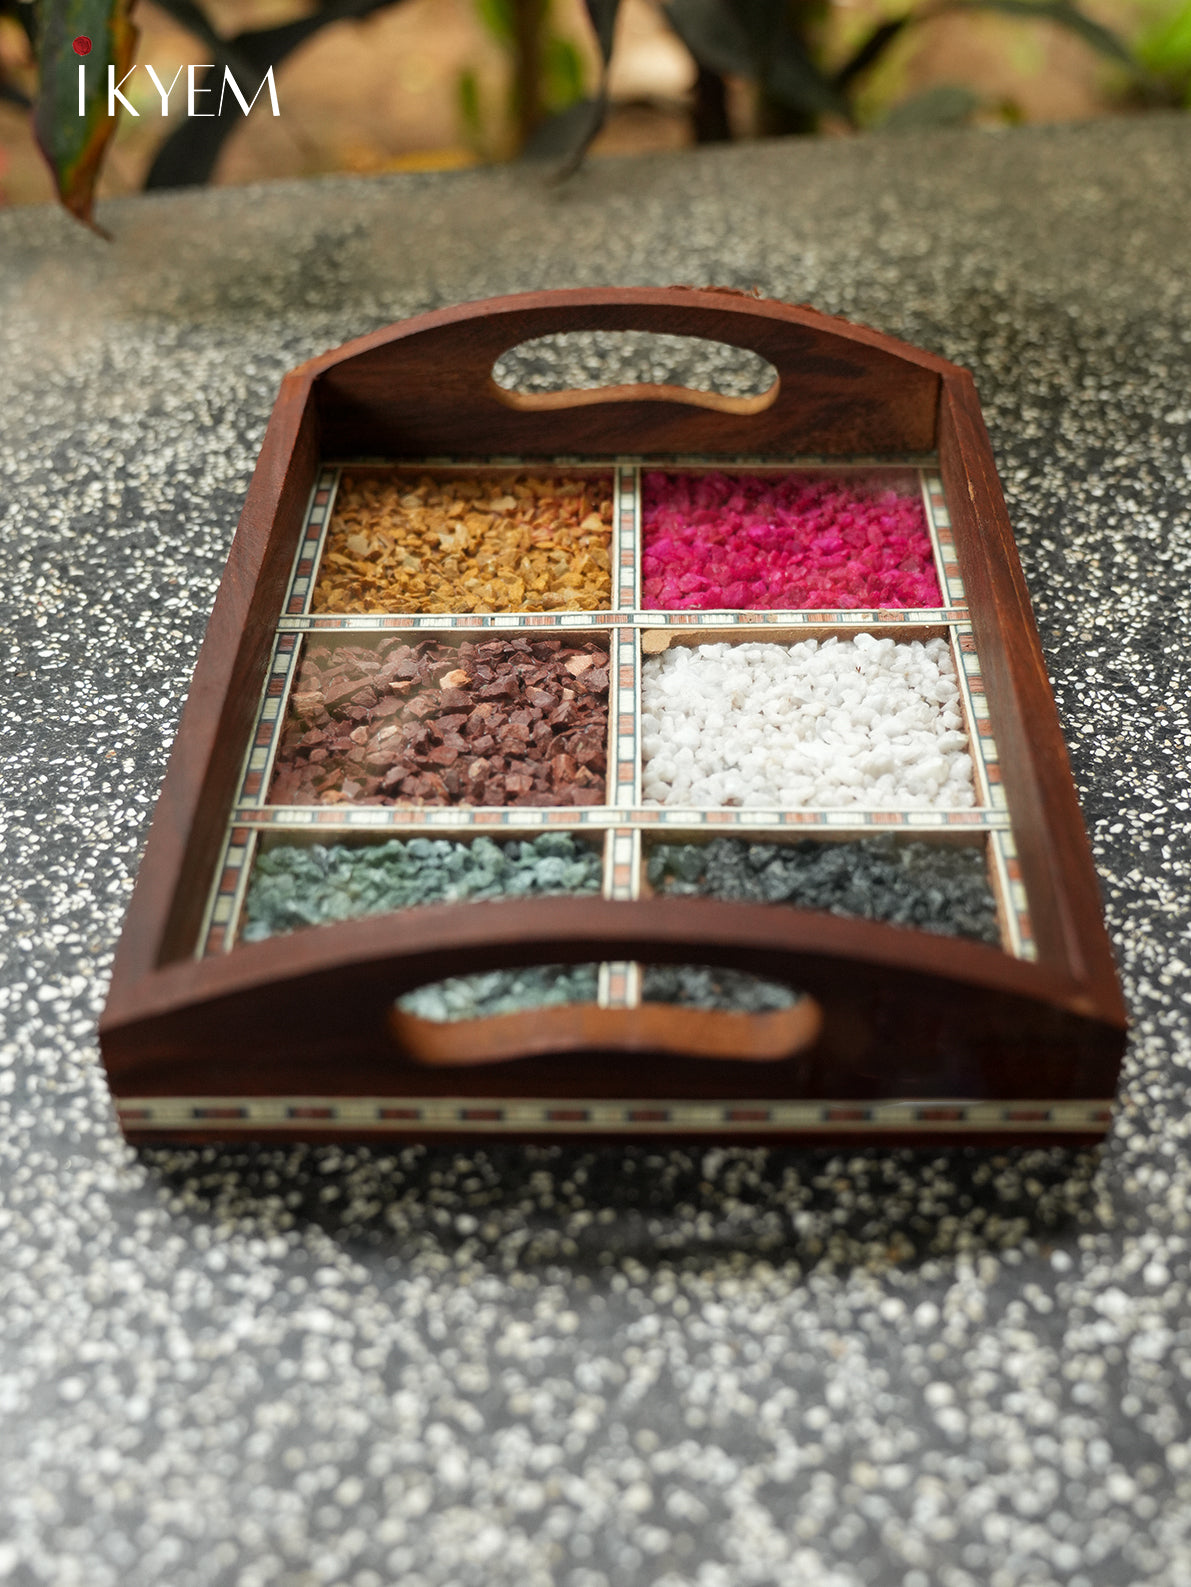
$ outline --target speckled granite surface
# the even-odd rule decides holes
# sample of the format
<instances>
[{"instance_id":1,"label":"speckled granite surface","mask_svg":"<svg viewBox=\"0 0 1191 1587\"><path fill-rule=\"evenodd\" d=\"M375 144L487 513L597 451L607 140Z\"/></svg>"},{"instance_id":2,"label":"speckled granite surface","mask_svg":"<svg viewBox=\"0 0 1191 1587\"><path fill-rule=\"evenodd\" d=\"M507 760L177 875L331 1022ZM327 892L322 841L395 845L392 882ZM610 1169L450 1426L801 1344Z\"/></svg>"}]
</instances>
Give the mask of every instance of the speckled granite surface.
<instances>
[{"instance_id":1,"label":"speckled granite surface","mask_svg":"<svg viewBox=\"0 0 1191 1587\"><path fill-rule=\"evenodd\" d=\"M512 1587L1178 1587L1191 1579L1191 1169L1188 1162L1189 678L1191 253L1186 192L1191 120L1156 117L1070 129L762 147L595 166L561 193L513 173L344 181L113 204L108 248L46 209L0 215L0 587L4 593L4 1026L0 1062L0 1581L84 1587ZM306 356L398 316L455 300L544 285L679 281L750 286L856 317L971 366L981 388L1074 758L1136 1023L1119 1120L1104 1154L800 1154L751 1151L128 1151L116 1136L93 1038L107 967L185 686L280 374Z\"/></svg>"}]
</instances>

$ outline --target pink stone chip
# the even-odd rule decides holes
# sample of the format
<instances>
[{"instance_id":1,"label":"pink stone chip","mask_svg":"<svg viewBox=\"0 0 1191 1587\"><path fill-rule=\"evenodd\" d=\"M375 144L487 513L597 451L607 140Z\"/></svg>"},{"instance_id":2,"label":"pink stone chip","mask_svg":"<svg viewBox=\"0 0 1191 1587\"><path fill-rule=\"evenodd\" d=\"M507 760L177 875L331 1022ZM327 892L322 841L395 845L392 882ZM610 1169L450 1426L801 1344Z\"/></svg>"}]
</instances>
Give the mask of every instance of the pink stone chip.
<instances>
[{"instance_id":1,"label":"pink stone chip","mask_svg":"<svg viewBox=\"0 0 1191 1587\"><path fill-rule=\"evenodd\" d=\"M801 473L779 476L667 473L647 472L643 484L643 607L652 610L727 608L794 609L934 608L943 605L921 498L917 494L892 488L888 478L873 474L846 476Z\"/></svg>"}]
</instances>

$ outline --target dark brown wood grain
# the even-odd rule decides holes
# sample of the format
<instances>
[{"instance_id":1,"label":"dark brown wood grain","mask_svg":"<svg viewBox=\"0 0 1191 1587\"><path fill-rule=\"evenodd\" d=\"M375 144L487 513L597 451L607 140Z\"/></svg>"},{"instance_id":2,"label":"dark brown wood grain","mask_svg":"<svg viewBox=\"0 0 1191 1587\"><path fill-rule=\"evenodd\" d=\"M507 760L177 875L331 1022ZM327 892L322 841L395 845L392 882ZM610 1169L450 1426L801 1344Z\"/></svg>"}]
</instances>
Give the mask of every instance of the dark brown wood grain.
<instances>
[{"instance_id":1,"label":"dark brown wood grain","mask_svg":"<svg viewBox=\"0 0 1191 1587\"><path fill-rule=\"evenodd\" d=\"M470 1052L457 1040L449 1078L451 1095L491 1095L494 1070L467 1057L501 1057L501 1093L514 1096L1089 1099L1111 1095L1123 1046L1124 1012L1099 911L1096 879L1000 487L970 377L937 357L805 308L682 289L607 289L524 296L440 311L376 333L307 364L286 379L271 421L190 691L115 966L100 1038L116 1096L442 1094L445 1077L394 1033L393 1002L406 989L465 970L610 958L723 966L782 980L811 995L824 1016L819 1034L790 1042L789 1056L763 1063L676 1056L683 1039L650 1035L654 1018L616 1022L581 1012L558 1042L536 1036L521 1059L495 1028ZM775 456L929 453L938 450L1039 951L1036 964L972 943L790 909L662 898L628 903L567 899L432 908L279 937L200 962L192 957L262 688L289 571L320 457L518 456ZM490 371L500 353L528 338L574 329L637 329L709 337L756 350L779 370L778 390L743 403L651 388L523 400L497 388ZM761 1050L745 1036L740 1057ZM218 1138L206 1128L177 1135Z\"/></svg>"},{"instance_id":2,"label":"dark brown wood grain","mask_svg":"<svg viewBox=\"0 0 1191 1587\"><path fill-rule=\"evenodd\" d=\"M1101 923L1102 906L1090 850L1024 578L974 385L966 370L947 377L940 410L939 459L982 672L1039 953L1045 962L1061 964L1072 978L1088 986L1104 1019L1123 1025L1125 1015L1110 946Z\"/></svg>"},{"instance_id":3,"label":"dark brown wood grain","mask_svg":"<svg viewBox=\"0 0 1191 1587\"><path fill-rule=\"evenodd\" d=\"M723 294L613 288L565 293L530 294L489 303L479 315L473 305L443 310L351 344L337 354L304 367L315 376L314 392L329 456L542 455L612 456L627 452L656 456L703 451L722 454L915 453L932 450L942 362L866 330L806 310ZM751 349L777 369L778 387L769 400L720 398L663 387L628 387L526 398L500 389L491 376L494 363L508 349L544 334L583 330L639 330L701 337Z\"/></svg>"},{"instance_id":4,"label":"dark brown wood grain","mask_svg":"<svg viewBox=\"0 0 1191 1587\"><path fill-rule=\"evenodd\" d=\"M808 991L824 1013L821 1035L785 1064L684 1063L658 1050L659 1066L642 1066L636 1046L614 1052L601 1037L590 1064L576 1066L573 1056L533 1057L501 1068L502 1095L662 1095L719 1096L858 1097L862 1096L1079 1097L1108 1095L1119 1057L1119 1034L1099 1018L1085 989L1053 970L979 944L787 908L668 898L630 902L552 898L471 906L449 905L347 922L241 947L224 958L171 965L143 988L139 1018L107 1031L105 1054L117 1094L268 1094L280 1085L293 1094L442 1094L443 1077L400 1051L391 1024L392 1002L405 991L460 971L625 957L648 963L702 963L748 971ZM451 1070L450 1095L491 1094L492 1074L486 1065Z\"/></svg>"},{"instance_id":5,"label":"dark brown wood grain","mask_svg":"<svg viewBox=\"0 0 1191 1587\"><path fill-rule=\"evenodd\" d=\"M108 1014L120 1010L122 999L158 966L191 953L213 876L247 742L253 728L270 655L276 623L319 461L318 423L307 400L309 385L301 376L287 376L274 409L196 665L113 968Z\"/></svg>"}]
</instances>

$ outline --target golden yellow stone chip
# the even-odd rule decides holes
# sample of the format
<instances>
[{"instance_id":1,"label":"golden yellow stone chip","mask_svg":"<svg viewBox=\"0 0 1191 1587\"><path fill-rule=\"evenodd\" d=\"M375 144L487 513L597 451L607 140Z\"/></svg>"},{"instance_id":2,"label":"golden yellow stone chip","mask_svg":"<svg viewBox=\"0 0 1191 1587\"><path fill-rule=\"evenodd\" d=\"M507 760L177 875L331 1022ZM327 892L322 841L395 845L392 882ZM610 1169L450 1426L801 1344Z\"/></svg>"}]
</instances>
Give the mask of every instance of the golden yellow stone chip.
<instances>
[{"instance_id":1,"label":"golden yellow stone chip","mask_svg":"<svg viewBox=\"0 0 1191 1587\"><path fill-rule=\"evenodd\" d=\"M312 607L319 612L487 612L608 609L611 604L611 537L613 497L611 476L465 475L455 478L348 472L341 479Z\"/></svg>"}]
</instances>

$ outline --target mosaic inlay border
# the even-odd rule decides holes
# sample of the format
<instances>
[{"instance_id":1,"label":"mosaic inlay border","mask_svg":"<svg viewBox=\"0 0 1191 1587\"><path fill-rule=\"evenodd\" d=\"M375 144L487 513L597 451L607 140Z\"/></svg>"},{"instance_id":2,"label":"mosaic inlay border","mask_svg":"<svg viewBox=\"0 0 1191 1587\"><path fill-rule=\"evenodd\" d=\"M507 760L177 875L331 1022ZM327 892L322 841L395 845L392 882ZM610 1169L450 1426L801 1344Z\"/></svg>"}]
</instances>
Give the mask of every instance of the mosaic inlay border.
<instances>
[{"instance_id":1,"label":"mosaic inlay border","mask_svg":"<svg viewBox=\"0 0 1191 1587\"><path fill-rule=\"evenodd\" d=\"M531 1132L564 1135L596 1134L611 1131L649 1136L709 1130L728 1135L753 1136L792 1131L829 1135L912 1130L917 1133L948 1132L1076 1133L1102 1130L1111 1120L1112 1099L985 1101L927 1098L892 1101L676 1100L405 1097L257 1097L213 1096L201 1097L123 1098L116 1103L123 1129L130 1134L168 1129L218 1130L361 1129L399 1133L412 1129L471 1133Z\"/></svg>"},{"instance_id":2,"label":"mosaic inlay border","mask_svg":"<svg viewBox=\"0 0 1191 1587\"><path fill-rule=\"evenodd\" d=\"M949 607L967 609L967 598L959 568L949 511L947 506L941 476L924 471L923 480L924 501L932 540L936 549L936 565L942 592Z\"/></svg>"},{"instance_id":3,"label":"mosaic inlay border","mask_svg":"<svg viewBox=\"0 0 1191 1587\"><path fill-rule=\"evenodd\" d=\"M633 612L638 606L639 570L637 546L639 522L639 468L630 466L617 468L615 487L615 519L616 525L614 550L615 602L618 612Z\"/></svg>"},{"instance_id":4,"label":"mosaic inlay border","mask_svg":"<svg viewBox=\"0 0 1191 1587\"><path fill-rule=\"evenodd\" d=\"M283 608L286 618L309 612L316 574L320 562L341 473L338 468L323 468L317 480L296 559L288 596Z\"/></svg>"},{"instance_id":5,"label":"mosaic inlay border","mask_svg":"<svg viewBox=\"0 0 1191 1587\"><path fill-rule=\"evenodd\" d=\"M966 619L969 610L964 605L929 608L803 609L752 611L706 609L691 611L630 610L444 614L438 613L328 614L285 615L278 623L278 631L309 632L315 631L386 632L394 630L473 630L535 628L609 628L627 625L642 628L674 627L746 628L865 628L875 626L939 627Z\"/></svg>"}]
</instances>

